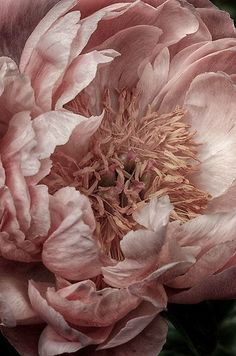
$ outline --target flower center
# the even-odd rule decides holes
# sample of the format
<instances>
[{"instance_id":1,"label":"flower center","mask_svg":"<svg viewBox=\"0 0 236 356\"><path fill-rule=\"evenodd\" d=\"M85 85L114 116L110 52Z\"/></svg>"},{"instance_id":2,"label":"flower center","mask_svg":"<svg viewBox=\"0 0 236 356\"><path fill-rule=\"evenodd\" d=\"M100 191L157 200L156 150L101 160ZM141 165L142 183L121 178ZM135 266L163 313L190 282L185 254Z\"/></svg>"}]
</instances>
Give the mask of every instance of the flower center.
<instances>
[{"instance_id":1,"label":"flower center","mask_svg":"<svg viewBox=\"0 0 236 356\"><path fill-rule=\"evenodd\" d=\"M197 157L197 144L193 141L194 133L189 132L189 128L184 119L184 111L179 109L167 114L161 115L148 109L142 118L137 117L137 110L138 96L125 90L119 95L119 103L116 111L111 107L109 93L106 93L104 102L105 110L105 115L100 127L91 139L88 152L80 161L76 162L60 152L53 154L53 166L50 175L43 180L48 185L51 193L65 186L73 186L90 199L97 223L96 234L100 241L102 246L106 253L117 259L122 259L122 254L119 247L120 241L127 232L138 227L132 216L135 210L144 205L155 197L160 197L168 194L174 208L171 219L185 221L195 217L205 209L210 198L209 194L200 190L190 182L188 177L197 169L198 162Z\"/></svg>"}]
</instances>

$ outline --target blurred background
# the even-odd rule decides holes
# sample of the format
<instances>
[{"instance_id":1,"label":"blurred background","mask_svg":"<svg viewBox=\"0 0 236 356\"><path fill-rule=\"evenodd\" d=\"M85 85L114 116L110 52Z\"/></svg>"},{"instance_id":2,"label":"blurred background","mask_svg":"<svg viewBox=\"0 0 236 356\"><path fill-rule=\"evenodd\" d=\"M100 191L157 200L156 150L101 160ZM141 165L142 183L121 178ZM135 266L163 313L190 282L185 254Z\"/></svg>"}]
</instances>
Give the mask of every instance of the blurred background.
<instances>
[{"instance_id":1,"label":"blurred background","mask_svg":"<svg viewBox=\"0 0 236 356\"><path fill-rule=\"evenodd\" d=\"M230 301L226 302L205 302L195 306L177 306L173 305L168 307L168 312L165 316L169 321L169 330L167 342L160 356L236 356L236 302ZM236 0L210 0L218 7L229 12L236 25ZM17 356L18 354L7 342L0 334L0 356Z\"/></svg>"},{"instance_id":2,"label":"blurred background","mask_svg":"<svg viewBox=\"0 0 236 356\"><path fill-rule=\"evenodd\" d=\"M220 8L221 8L229 12L230 13L232 18L236 21L236 0L213 0L212 2Z\"/></svg>"}]
</instances>

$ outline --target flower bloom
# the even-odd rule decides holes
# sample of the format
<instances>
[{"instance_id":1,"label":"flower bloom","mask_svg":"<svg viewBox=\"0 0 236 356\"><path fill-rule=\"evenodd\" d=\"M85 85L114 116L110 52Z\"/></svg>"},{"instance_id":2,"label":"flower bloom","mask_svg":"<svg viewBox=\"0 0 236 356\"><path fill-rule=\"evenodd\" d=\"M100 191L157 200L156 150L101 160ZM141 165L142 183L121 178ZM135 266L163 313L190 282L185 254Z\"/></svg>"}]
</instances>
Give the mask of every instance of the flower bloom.
<instances>
[{"instance_id":1,"label":"flower bloom","mask_svg":"<svg viewBox=\"0 0 236 356\"><path fill-rule=\"evenodd\" d=\"M45 356L69 353L95 355L157 355L165 342L167 326L159 314L167 305L167 301L177 303L197 303L206 299L235 298L236 216L235 212L236 192L235 118L236 106L235 72L236 33L231 19L207 0L147 0L143 1L83 0L41 1L24 32L14 45L14 32L6 20L12 8L15 12L12 21L21 27L26 9L32 9L30 2L21 0L22 7L13 7L10 1L6 3L1 20L1 32L12 36L12 42L2 45L0 63L0 195L1 226L0 239L0 314L3 332L21 355L38 355ZM29 335L26 341L23 334L27 331Z\"/></svg>"}]
</instances>

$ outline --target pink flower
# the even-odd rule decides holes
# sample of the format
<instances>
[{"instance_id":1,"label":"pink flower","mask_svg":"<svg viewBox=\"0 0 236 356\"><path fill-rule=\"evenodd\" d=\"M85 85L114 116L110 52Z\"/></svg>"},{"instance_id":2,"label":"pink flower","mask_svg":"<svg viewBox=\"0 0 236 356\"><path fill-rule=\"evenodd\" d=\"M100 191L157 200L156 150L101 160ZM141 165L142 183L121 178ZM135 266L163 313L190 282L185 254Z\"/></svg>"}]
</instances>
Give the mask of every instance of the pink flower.
<instances>
[{"instance_id":1,"label":"pink flower","mask_svg":"<svg viewBox=\"0 0 236 356\"><path fill-rule=\"evenodd\" d=\"M144 1L82 0L41 1L37 9L27 0L20 7L7 0L1 16L1 36L10 36L12 42L3 42L0 63L0 138L0 195L1 222L0 243L0 314L2 321L2 331L21 355L54 355L80 352L102 355L157 355L164 344L167 330L165 322L159 315L169 301L177 303L196 303L205 299L235 298L236 288L234 283L236 242L234 234L236 225L235 210L236 193L235 118L235 57L236 33L231 18L208 1L148 0ZM13 23L23 27L23 35L16 39ZM32 14L28 27L22 20L29 8ZM14 10L11 25L8 14ZM27 330L29 337L25 343L24 334Z\"/></svg>"}]
</instances>

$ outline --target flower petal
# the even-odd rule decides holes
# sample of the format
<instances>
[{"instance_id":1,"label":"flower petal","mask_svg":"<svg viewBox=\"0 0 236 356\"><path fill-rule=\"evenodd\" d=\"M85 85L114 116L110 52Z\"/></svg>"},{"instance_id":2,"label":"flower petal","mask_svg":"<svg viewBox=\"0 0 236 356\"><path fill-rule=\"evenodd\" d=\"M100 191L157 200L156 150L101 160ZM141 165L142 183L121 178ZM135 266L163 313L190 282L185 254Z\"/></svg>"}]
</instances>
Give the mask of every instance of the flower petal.
<instances>
[{"instance_id":1,"label":"flower petal","mask_svg":"<svg viewBox=\"0 0 236 356\"><path fill-rule=\"evenodd\" d=\"M40 356L52 356L67 353L72 353L77 351L81 349L83 346L80 341L70 341L66 339L49 326L47 326L43 331L39 339L38 351Z\"/></svg>"},{"instance_id":2,"label":"flower petal","mask_svg":"<svg viewBox=\"0 0 236 356\"><path fill-rule=\"evenodd\" d=\"M51 199L52 223L55 227L54 231L43 245L42 259L47 268L61 277L71 280L81 280L97 276L100 272L103 260L101 252L97 242L93 236L93 232L95 228L95 222L92 210L88 198L82 195L74 189L69 187L59 190Z\"/></svg>"},{"instance_id":3,"label":"flower petal","mask_svg":"<svg viewBox=\"0 0 236 356\"><path fill-rule=\"evenodd\" d=\"M56 292L54 289L48 289L46 296L50 305L74 325L85 326L93 326L106 327L112 325L116 322L121 319L138 306L140 302L140 298L134 296L126 289L105 288L98 291L97 292L95 284L91 281L83 281L64 288Z\"/></svg>"},{"instance_id":4,"label":"flower petal","mask_svg":"<svg viewBox=\"0 0 236 356\"><path fill-rule=\"evenodd\" d=\"M188 117L192 129L196 131L195 139L202 144L198 156L201 162L199 171L194 174L190 179L200 188L208 192L215 197L219 196L230 186L236 177L236 159L233 153L236 148L235 142L236 132L236 121L235 117L236 103L236 91L235 87L228 76L220 73L208 73L200 75L194 79L186 96L184 105L188 111ZM217 105L221 99L221 106Z\"/></svg>"},{"instance_id":5,"label":"flower petal","mask_svg":"<svg viewBox=\"0 0 236 356\"><path fill-rule=\"evenodd\" d=\"M236 274L236 267L232 267L228 269L219 273L213 275L206 278L200 283L193 287L188 290L182 291L172 295L168 298L171 303L192 304L199 303L205 300L235 299L236 293L236 286L235 282Z\"/></svg>"}]
</instances>

